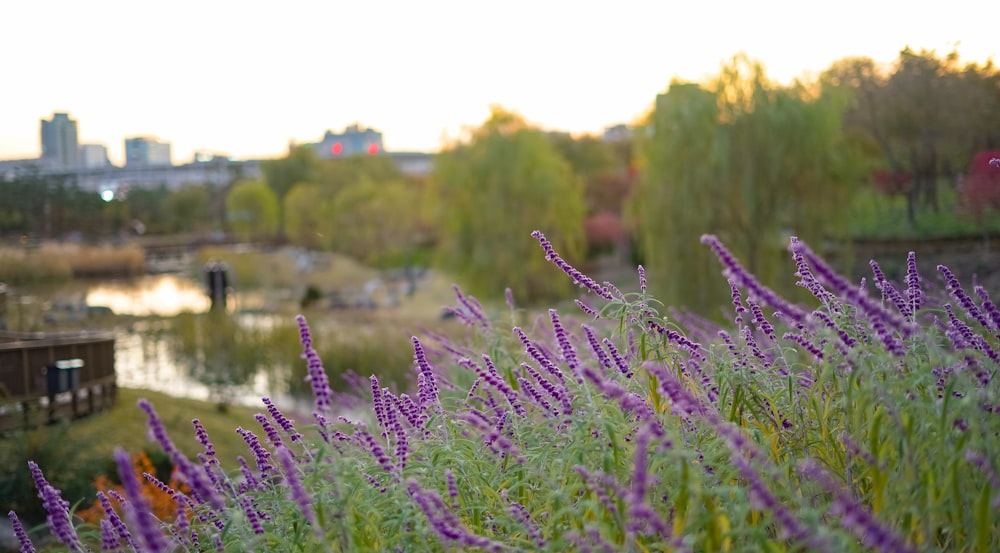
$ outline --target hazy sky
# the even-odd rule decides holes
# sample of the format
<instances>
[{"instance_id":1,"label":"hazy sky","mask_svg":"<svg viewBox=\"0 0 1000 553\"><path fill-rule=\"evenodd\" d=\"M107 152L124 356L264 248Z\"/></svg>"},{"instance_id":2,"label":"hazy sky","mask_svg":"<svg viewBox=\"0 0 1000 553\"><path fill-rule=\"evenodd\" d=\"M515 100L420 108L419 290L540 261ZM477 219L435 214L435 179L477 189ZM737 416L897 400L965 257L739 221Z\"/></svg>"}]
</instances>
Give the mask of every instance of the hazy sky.
<instances>
[{"instance_id":1,"label":"hazy sky","mask_svg":"<svg viewBox=\"0 0 1000 553\"><path fill-rule=\"evenodd\" d=\"M382 131L387 150L438 150L443 136L456 136L464 126L476 126L487 117L490 104L499 104L546 128L597 133L608 125L636 120L674 77L700 81L717 73L721 63L741 51L766 64L769 76L784 83L808 71L816 73L843 56L863 55L890 63L904 46L950 51L955 44L964 61L982 61L1000 51L1000 4L995 0L841 0L837 2L696 0L672 1L419 1L174 0L151 2L128 0L3 0L0 4L0 159L39 156L39 120L65 110L78 121L80 141L106 144L113 162L121 163L126 136L153 135L172 144L175 163L189 162L195 150L217 151L241 158L283 156L289 141L317 141L326 129L339 130L355 121Z\"/></svg>"}]
</instances>

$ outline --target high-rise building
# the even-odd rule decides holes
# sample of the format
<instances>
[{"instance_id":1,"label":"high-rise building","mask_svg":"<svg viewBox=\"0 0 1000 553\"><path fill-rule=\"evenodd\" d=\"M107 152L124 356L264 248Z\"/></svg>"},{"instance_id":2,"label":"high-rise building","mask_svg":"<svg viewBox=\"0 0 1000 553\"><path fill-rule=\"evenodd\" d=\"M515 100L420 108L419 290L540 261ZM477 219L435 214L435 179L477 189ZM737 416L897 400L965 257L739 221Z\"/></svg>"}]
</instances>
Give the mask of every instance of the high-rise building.
<instances>
[{"instance_id":1,"label":"high-rise building","mask_svg":"<svg viewBox=\"0 0 1000 553\"><path fill-rule=\"evenodd\" d=\"M51 166L57 168L74 168L79 166L79 151L77 121L70 118L67 113L55 112L50 120L41 120L41 127L40 131L42 151L42 160Z\"/></svg>"},{"instance_id":2,"label":"high-rise building","mask_svg":"<svg viewBox=\"0 0 1000 553\"><path fill-rule=\"evenodd\" d=\"M171 147L169 143L165 142L161 142L151 137L135 137L125 139L125 149L126 167L139 167L168 166L172 165L171 152Z\"/></svg>"},{"instance_id":3,"label":"high-rise building","mask_svg":"<svg viewBox=\"0 0 1000 553\"><path fill-rule=\"evenodd\" d=\"M102 144L80 144L80 165L85 168L102 168L110 165L107 153L107 148Z\"/></svg>"}]
</instances>

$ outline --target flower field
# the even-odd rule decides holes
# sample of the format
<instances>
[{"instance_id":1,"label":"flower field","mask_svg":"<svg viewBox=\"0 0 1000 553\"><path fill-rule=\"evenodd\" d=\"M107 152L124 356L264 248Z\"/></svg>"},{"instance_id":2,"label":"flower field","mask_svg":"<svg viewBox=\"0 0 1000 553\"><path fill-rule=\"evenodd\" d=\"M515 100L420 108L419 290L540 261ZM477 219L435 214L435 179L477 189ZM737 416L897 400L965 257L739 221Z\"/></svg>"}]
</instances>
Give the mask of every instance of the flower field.
<instances>
[{"instance_id":1,"label":"flower field","mask_svg":"<svg viewBox=\"0 0 1000 553\"><path fill-rule=\"evenodd\" d=\"M946 267L919 270L911 253L902 283L889 282L873 261L871 282L849 283L803 243L793 238L789 248L798 268L794 278L815 298L809 305L790 303L760 282L712 235L701 239L718 257L732 293L732 318L725 326L660 304L646 292L644 269L638 267L639 292L623 293L611 283L597 283L565 262L541 232L534 233L546 258L586 291L571 314L551 309L540 317L519 308L508 291L506 312L492 313L456 288L457 303L447 311L468 325L468 339L456 342L433 334L414 338L413 389L382 388L377 374L353 392L369 406L345 416L343 394L331 388L305 319L299 317L300 335L315 402L311 420L292 420L265 397L257 419L236 430L249 446L237 473L223 472L209 436L196 420L190 436L167 436L151 403L140 401L151 434L175 466L176 489L148 474L141 483L129 452L115 453L121 485L101 494L106 518L84 524L44 477L44 467L30 466L53 536L69 551L378 551L397 552L452 551L829 551L1000 551L1000 388L1000 310L981 287L966 288ZM173 516L155 516L143 488L150 482L173 499ZM192 460L176 449L173 439L198 440L205 450ZM24 552L36 550L15 514L10 513Z\"/></svg>"}]
</instances>

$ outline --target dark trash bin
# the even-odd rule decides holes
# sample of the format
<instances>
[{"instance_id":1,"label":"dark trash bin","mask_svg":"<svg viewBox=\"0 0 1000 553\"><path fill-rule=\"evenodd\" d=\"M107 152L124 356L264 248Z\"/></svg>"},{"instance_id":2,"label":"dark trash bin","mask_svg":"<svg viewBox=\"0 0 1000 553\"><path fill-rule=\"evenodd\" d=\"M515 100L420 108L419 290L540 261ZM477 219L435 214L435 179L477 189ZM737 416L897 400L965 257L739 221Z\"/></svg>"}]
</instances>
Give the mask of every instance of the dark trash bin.
<instances>
[{"instance_id":1,"label":"dark trash bin","mask_svg":"<svg viewBox=\"0 0 1000 553\"><path fill-rule=\"evenodd\" d=\"M70 391L79 386L80 370L84 365L83 359L75 359L57 360L56 362L46 367L46 372L48 391L49 395Z\"/></svg>"}]
</instances>

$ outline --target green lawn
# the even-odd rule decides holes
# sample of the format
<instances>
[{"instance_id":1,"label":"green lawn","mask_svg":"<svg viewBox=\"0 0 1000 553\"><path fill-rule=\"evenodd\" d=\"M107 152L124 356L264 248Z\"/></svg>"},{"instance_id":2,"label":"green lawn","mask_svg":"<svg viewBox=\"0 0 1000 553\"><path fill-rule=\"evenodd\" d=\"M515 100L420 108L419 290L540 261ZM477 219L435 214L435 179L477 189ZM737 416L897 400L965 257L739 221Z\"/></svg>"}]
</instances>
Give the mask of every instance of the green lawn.
<instances>
[{"instance_id":1,"label":"green lawn","mask_svg":"<svg viewBox=\"0 0 1000 553\"><path fill-rule=\"evenodd\" d=\"M148 440L146 429L147 416L136 404L140 398L146 398L152 403L177 447L190 458L195 459L195 454L203 451L201 444L196 439L191 421L197 417L205 427L214 444L220 459L227 468L237 468L236 455L248 456L247 446L234 429L240 425L261 435L259 424L252 418L255 413L265 412L263 404L259 410L240 406L229 406L225 412L219 410L214 403L175 397L147 390L121 389L117 404L111 409L71 423L71 437L84 448L80 455L109 459L115 447L122 447L131 452L135 452L144 448L158 450L160 446Z\"/></svg>"}]
</instances>

